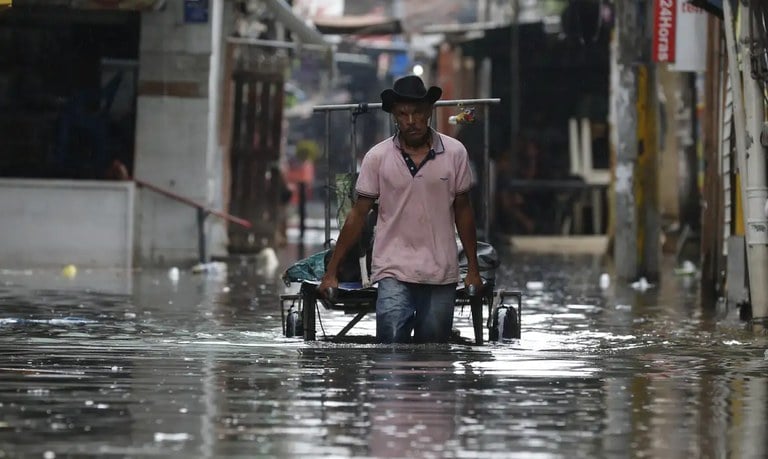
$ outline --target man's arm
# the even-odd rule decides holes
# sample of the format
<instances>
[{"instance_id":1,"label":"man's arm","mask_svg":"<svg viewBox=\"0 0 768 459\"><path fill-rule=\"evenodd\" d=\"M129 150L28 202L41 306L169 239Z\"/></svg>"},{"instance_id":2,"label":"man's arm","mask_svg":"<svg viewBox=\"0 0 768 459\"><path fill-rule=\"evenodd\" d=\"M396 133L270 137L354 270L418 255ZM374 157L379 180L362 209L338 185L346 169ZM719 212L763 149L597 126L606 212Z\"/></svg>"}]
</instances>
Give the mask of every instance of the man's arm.
<instances>
[{"instance_id":1,"label":"man's arm","mask_svg":"<svg viewBox=\"0 0 768 459\"><path fill-rule=\"evenodd\" d=\"M479 292L482 283L479 274L479 268L477 256L477 240L474 214L469 197L469 192L465 192L455 197L453 205L454 209L456 227L468 262L468 272L465 281L466 286L475 285Z\"/></svg>"},{"instance_id":2,"label":"man's arm","mask_svg":"<svg viewBox=\"0 0 768 459\"><path fill-rule=\"evenodd\" d=\"M320 286L320 291L324 292L328 287L338 287L337 274L339 265L349 251L358 241L366 222L366 217L376 201L372 198L359 195L357 200L348 215L342 228L332 256L326 268L326 273Z\"/></svg>"}]
</instances>

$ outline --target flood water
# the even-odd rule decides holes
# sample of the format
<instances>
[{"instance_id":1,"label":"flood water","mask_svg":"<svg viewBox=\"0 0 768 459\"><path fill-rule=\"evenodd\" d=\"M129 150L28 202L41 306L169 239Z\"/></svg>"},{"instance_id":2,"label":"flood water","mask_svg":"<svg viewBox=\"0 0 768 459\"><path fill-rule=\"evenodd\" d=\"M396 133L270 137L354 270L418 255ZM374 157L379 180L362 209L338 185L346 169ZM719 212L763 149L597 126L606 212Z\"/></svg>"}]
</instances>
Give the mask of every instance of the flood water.
<instances>
[{"instance_id":1,"label":"flood water","mask_svg":"<svg viewBox=\"0 0 768 459\"><path fill-rule=\"evenodd\" d=\"M195 275L183 269L175 283L164 269L132 272L79 272L75 279L64 279L58 271L2 270L0 278L0 457L412 457L471 458L718 457L739 458L766 457L768 413L767 338L747 330L733 315L702 312L694 279L674 275L668 260L661 283L642 292L614 282L604 291L597 285L601 273L608 270L597 257L507 254L497 280L501 287L524 289L522 340L484 345L398 346L303 341L283 337L278 297L284 286L247 265L232 264L224 275ZM322 312L317 333L337 333L350 318L337 312ZM472 337L469 310L456 310L456 324L463 336ZM374 332L373 319L365 319L351 332L364 335ZM530 281L542 282L543 289L527 290Z\"/></svg>"}]
</instances>

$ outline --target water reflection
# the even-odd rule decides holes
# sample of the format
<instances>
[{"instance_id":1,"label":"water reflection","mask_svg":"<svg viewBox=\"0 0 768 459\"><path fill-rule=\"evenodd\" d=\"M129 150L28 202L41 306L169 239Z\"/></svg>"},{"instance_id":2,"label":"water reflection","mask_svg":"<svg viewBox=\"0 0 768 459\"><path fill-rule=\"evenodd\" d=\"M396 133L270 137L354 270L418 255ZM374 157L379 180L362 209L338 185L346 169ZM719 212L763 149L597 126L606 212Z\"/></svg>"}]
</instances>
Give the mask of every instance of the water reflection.
<instances>
[{"instance_id":1,"label":"water reflection","mask_svg":"<svg viewBox=\"0 0 768 459\"><path fill-rule=\"evenodd\" d=\"M277 279L262 277L248 264L232 263L225 274L201 276L182 269L174 281L164 269L94 276L78 273L77 284L53 271L1 271L0 284L0 457L36 456L289 457L301 456L372 457L765 457L766 393L766 337L747 332L733 316L722 317L699 309L695 284L670 274L644 293L614 280L606 290L597 286L604 262L594 257L547 257L508 253L498 281L505 287L525 290L522 340L480 346L387 346L303 342L283 337L276 297L282 288ZM350 317L323 311L324 324L329 332L343 326ZM465 337L472 334L468 311L457 311L457 324ZM375 329L369 317L352 332L369 335Z\"/></svg>"}]
</instances>

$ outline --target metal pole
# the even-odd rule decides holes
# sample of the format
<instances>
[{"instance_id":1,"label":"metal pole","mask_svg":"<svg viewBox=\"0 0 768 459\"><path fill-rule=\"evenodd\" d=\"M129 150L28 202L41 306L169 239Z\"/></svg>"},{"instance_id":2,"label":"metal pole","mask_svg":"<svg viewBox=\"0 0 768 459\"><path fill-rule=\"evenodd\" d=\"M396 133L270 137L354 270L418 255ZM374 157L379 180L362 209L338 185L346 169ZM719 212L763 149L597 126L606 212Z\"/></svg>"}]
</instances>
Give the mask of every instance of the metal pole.
<instances>
[{"instance_id":1,"label":"metal pole","mask_svg":"<svg viewBox=\"0 0 768 459\"><path fill-rule=\"evenodd\" d=\"M324 148L325 150L327 171L326 175L325 192L325 225L324 229L325 233L325 243L330 242L330 230L331 208L331 169L330 146L330 111L325 112L325 143Z\"/></svg>"},{"instance_id":2,"label":"metal pole","mask_svg":"<svg viewBox=\"0 0 768 459\"><path fill-rule=\"evenodd\" d=\"M521 104L520 89L520 26L519 22L520 4L520 0L512 0L512 26L510 30L510 124L510 146L515 147L519 135L520 125L520 108Z\"/></svg>"},{"instance_id":3,"label":"metal pole","mask_svg":"<svg viewBox=\"0 0 768 459\"><path fill-rule=\"evenodd\" d=\"M445 100L439 100L434 103L435 107L444 106L471 105L494 104L500 104L500 98L485 98L483 99L467 99ZM359 108L360 104L332 104L328 105L320 105L313 107L313 111L317 112L350 110ZM381 103L370 103L366 105L369 110L374 109L381 109L382 105Z\"/></svg>"},{"instance_id":4,"label":"metal pole","mask_svg":"<svg viewBox=\"0 0 768 459\"><path fill-rule=\"evenodd\" d=\"M485 104L483 108L483 129L484 133L483 146L483 164L484 168L483 173L484 177L483 184L484 203L483 206L483 223L484 237L486 241L490 241L490 230L491 188L490 165L489 145L490 141L490 126L489 105Z\"/></svg>"},{"instance_id":5,"label":"metal pole","mask_svg":"<svg viewBox=\"0 0 768 459\"><path fill-rule=\"evenodd\" d=\"M304 234L307 229L307 186L306 182L299 182L299 240L304 244Z\"/></svg>"},{"instance_id":6,"label":"metal pole","mask_svg":"<svg viewBox=\"0 0 768 459\"><path fill-rule=\"evenodd\" d=\"M229 43L273 48L286 49L297 49L326 52L333 46L329 44L328 45L308 43L299 43L292 41L271 40L242 37L227 37L226 40Z\"/></svg>"},{"instance_id":7,"label":"metal pole","mask_svg":"<svg viewBox=\"0 0 768 459\"><path fill-rule=\"evenodd\" d=\"M306 188L307 184L304 182L299 182L299 227L300 235L298 247L298 255L299 259L303 259L305 256L305 244L306 222Z\"/></svg>"},{"instance_id":8,"label":"metal pole","mask_svg":"<svg viewBox=\"0 0 768 459\"><path fill-rule=\"evenodd\" d=\"M207 263L206 245L205 230L204 226L207 213L204 209L197 207L197 220L198 238L198 242L199 262L203 264Z\"/></svg>"},{"instance_id":9,"label":"metal pole","mask_svg":"<svg viewBox=\"0 0 768 459\"><path fill-rule=\"evenodd\" d=\"M305 235L306 229L306 188L307 184L304 182L299 182L298 187L299 220L300 242L302 245L304 242Z\"/></svg>"},{"instance_id":10,"label":"metal pole","mask_svg":"<svg viewBox=\"0 0 768 459\"><path fill-rule=\"evenodd\" d=\"M350 159L349 172L353 174L356 172L356 160L357 156L356 151L357 144L356 135L356 130L357 118L358 114L357 111L351 111L351 127L350 139L351 143L350 148Z\"/></svg>"}]
</instances>

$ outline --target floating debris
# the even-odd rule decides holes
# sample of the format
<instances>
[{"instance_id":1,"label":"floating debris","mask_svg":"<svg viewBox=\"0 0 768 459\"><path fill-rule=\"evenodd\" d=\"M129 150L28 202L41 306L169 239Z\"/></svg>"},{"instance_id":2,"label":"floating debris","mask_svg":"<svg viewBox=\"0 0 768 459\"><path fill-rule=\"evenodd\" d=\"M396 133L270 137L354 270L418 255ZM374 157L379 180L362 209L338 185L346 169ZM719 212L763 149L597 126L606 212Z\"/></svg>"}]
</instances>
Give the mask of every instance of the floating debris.
<instances>
[{"instance_id":1,"label":"floating debris","mask_svg":"<svg viewBox=\"0 0 768 459\"><path fill-rule=\"evenodd\" d=\"M540 281L528 281L526 284L526 288L529 290L542 290L544 287L544 283Z\"/></svg>"},{"instance_id":2,"label":"floating debris","mask_svg":"<svg viewBox=\"0 0 768 459\"><path fill-rule=\"evenodd\" d=\"M632 283L631 286L634 289L640 291L644 291L649 289L650 288L654 287L654 285L648 282L646 278L645 277L641 277L640 279Z\"/></svg>"},{"instance_id":3,"label":"floating debris","mask_svg":"<svg viewBox=\"0 0 768 459\"><path fill-rule=\"evenodd\" d=\"M77 274L77 270L76 266L72 264L67 264L62 270L62 276L66 278L71 279L75 278Z\"/></svg>"},{"instance_id":4,"label":"floating debris","mask_svg":"<svg viewBox=\"0 0 768 459\"><path fill-rule=\"evenodd\" d=\"M609 274L606 273L602 273L599 279L599 284L600 288L604 290L608 288L610 285L610 278Z\"/></svg>"},{"instance_id":5,"label":"floating debris","mask_svg":"<svg viewBox=\"0 0 768 459\"><path fill-rule=\"evenodd\" d=\"M169 269L168 274L168 278L174 283L178 282L180 276L180 272L178 268L177 267L173 267Z\"/></svg>"}]
</instances>

